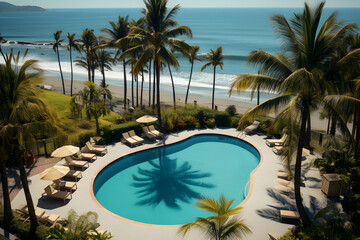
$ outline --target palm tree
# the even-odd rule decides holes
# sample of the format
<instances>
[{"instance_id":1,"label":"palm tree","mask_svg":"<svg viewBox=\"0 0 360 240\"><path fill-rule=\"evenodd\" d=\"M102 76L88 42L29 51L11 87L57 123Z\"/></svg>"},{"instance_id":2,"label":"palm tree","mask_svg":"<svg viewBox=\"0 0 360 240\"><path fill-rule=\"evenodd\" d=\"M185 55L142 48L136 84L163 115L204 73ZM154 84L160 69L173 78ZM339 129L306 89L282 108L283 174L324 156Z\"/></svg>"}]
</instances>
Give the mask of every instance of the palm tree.
<instances>
[{"instance_id":1,"label":"palm tree","mask_svg":"<svg viewBox=\"0 0 360 240\"><path fill-rule=\"evenodd\" d=\"M278 96L264 102L247 112L239 122L240 127L244 124L246 120L259 114L266 114L271 110L283 108L278 117L285 116L291 118L294 123L299 123L300 129L299 134L289 141L296 141L296 152L294 182L296 206L303 224L307 226L311 224L310 220L304 208L300 192L301 162L302 149L304 145L306 126L309 126L310 110L318 107L323 101L325 94L333 91L337 88L330 80L331 72L352 61L359 57L359 53L354 52L347 56L344 61L340 61L334 64L331 63L331 56L334 55L339 48L349 32L353 32L354 24L350 24L344 25L336 20L335 13L331 14L326 20L322 26L320 26L320 20L324 3L320 4L312 11L306 3L302 14L296 14L289 22L283 15L276 15L270 18L275 23L276 29L279 35L284 41L285 53L276 55L271 54L262 50L252 51L249 58L250 62L261 66L260 72L265 75L247 74L239 75L235 81L231 84L230 90L238 90L251 89L253 93L259 87L263 90L279 92Z\"/></svg>"},{"instance_id":2,"label":"palm tree","mask_svg":"<svg viewBox=\"0 0 360 240\"><path fill-rule=\"evenodd\" d=\"M82 33L81 38L79 41L81 48L82 46L82 51L85 52L86 56L85 61L86 59L86 66L88 73L88 81L92 81L94 80L95 60L94 54L95 50L94 47L96 46L97 40L93 29L90 29L86 28ZM81 66L86 67L80 64L78 64Z\"/></svg>"},{"instance_id":3,"label":"palm tree","mask_svg":"<svg viewBox=\"0 0 360 240\"><path fill-rule=\"evenodd\" d=\"M190 74L189 81L186 94L185 101L185 106L187 103L188 97L190 85L193 71L193 68L195 60L201 61L201 60L198 56L197 58L197 54L200 48L199 46L192 46L189 53L189 61L191 64L191 69Z\"/></svg>"},{"instance_id":4,"label":"palm tree","mask_svg":"<svg viewBox=\"0 0 360 240\"><path fill-rule=\"evenodd\" d=\"M144 49L139 59L135 65L135 69L142 69L153 56L156 77L157 101L157 112L160 128L162 127L160 99L160 73L162 64L169 64L176 67L180 65L179 64L176 58L168 48L173 49L182 49L187 50L191 47L183 41L175 37L183 35L192 37L192 32L190 28L186 26L178 26L177 22L173 19L180 8L178 4L168 12L167 6L168 0L145 0L145 9L143 9L144 19L146 27L145 29L136 26L132 28L130 36L124 41L120 41L118 42L120 46L130 43L132 47L127 51L133 51L138 48Z\"/></svg>"},{"instance_id":5,"label":"palm tree","mask_svg":"<svg viewBox=\"0 0 360 240\"><path fill-rule=\"evenodd\" d=\"M114 60L109 52L103 49L100 49L95 52L98 65L103 78L100 85L102 88L106 88L107 86L105 78L105 69L112 71L112 67L111 67L114 62Z\"/></svg>"},{"instance_id":6,"label":"palm tree","mask_svg":"<svg viewBox=\"0 0 360 240\"><path fill-rule=\"evenodd\" d=\"M202 71L204 71L206 67L212 65L214 69L213 82L212 102L212 109L214 109L214 101L215 87L215 83L216 67L219 66L220 66L221 69L223 69L223 60L222 47L218 47L215 51L211 49L210 48L210 53L207 53L203 58L210 61L204 65L201 70Z\"/></svg>"},{"instance_id":7,"label":"palm tree","mask_svg":"<svg viewBox=\"0 0 360 240\"><path fill-rule=\"evenodd\" d=\"M38 88L34 85L41 75L41 71L37 66L37 60L26 60L22 66L18 65L20 57L20 53L14 55L12 51L6 58L5 65L0 65L0 100L2 103L0 106L0 137L2 150L9 152L6 155L15 160L20 171L21 180L29 212L31 227L30 231L34 234L38 225L33 202L28 184L26 172L24 166L24 158L26 154L25 142L34 139L34 126L39 127L53 125L55 115L38 96ZM11 209L7 193L7 188L3 188L4 195L4 220L6 225L11 218ZM2 158L1 165L1 175L6 177L5 163Z\"/></svg>"},{"instance_id":8,"label":"palm tree","mask_svg":"<svg viewBox=\"0 0 360 240\"><path fill-rule=\"evenodd\" d=\"M73 72L72 55L72 49L74 49L79 52L81 50L78 43L78 40L74 39L75 35L75 33L71 34L71 36L69 32L68 33L67 37L68 39L68 44L67 48L70 52L70 56L71 72L71 81L70 92L70 96L72 96L73 84Z\"/></svg>"},{"instance_id":9,"label":"palm tree","mask_svg":"<svg viewBox=\"0 0 360 240\"><path fill-rule=\"evenodd\" d=\"M5 56L3 52L1 47L1 43L3 43L4 39L1 35L1 32L0 34L0 52L2 55L4 59L4 61L6 61Z\"/></svg>"},{"instance_id":10,"label":"palm tree","mask_svg":"<svg viewBox=\"0 0 360 240\"><path fill-rule=\"evenodd\" d=\"M217 215L205 218L198 217L195 222L189 223L181 226L178 232L183 234L184 237L190 229L195 228L204 231L206 235L210 236L210 239L219 240L242 239L242 237L251 232L249 228L244 222L244 220L237 217L234 215L240 214L242 207L230 208L233 203L233 200L228 201L222 194L218 200L214 199L210 197L206 197L199 199L200 200L194 204L199 208L211 212Z\"/></svg>"},{"instance_id":11,"label":"palm tree","mask_svg":"<svg viewBox=\"0 0 360 240\"><path fill-rule=\"evenodd\" d=\"M108 47L116 47L116 42L121 39L125 38L129 34L130 28L130 23L128 20L128 16L124 17L119 16L118 19L117 23L115 23L111 21L109 21L110 26L111 24L111 29L105 28L100 29L100 31L105 33L109 35L110 36L100 36L104 38L107 43ZM123 59L123 63L124 83L124 109L126 109L127 95L127 89L126 68L126 59ZM127 49L126 45L119 47L119 51L123 52ZM121 52L118 52L116 55L117 55Z\"/></svg>"},{"instance_id":12,"label":"palm tree","mask_svg":"<svg viewBox=\"0 0 360 240\"><path fill-rule=\"evenodd\" d=\"M60 60L59 51L59 47L63 45L60 44L64 41L64 39L60 39L62 31L59 30L52 35L54 35L55 43L53 45L53 49L54 51L57 55L58 61L60 72L62 82L63 90L63 94L65 94L65 88L63 75Z\"/></svg>"}]
</instances>

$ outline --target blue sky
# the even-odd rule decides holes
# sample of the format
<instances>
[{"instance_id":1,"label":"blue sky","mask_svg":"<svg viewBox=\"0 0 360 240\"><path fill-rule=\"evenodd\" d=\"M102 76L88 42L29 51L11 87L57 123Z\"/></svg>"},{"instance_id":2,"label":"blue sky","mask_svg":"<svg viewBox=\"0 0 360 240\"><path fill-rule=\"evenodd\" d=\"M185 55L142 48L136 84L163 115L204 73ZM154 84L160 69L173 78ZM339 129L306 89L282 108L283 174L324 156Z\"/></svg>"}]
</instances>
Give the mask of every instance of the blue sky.
<instances>
[{"instance_id":1,"label":"blue sky","mask_svg":"<svg viewBox=\"0 0 360 240\"><path fill-rule=\"evenodd\" d=\"M16 5L36 5L45 8L143 8L143 0L101 0L103 1L95 0L4 0ZM169 5L172 6L179 3L183 7L259 7L273 7L277 8L282 7L287 7L292 8L299 7L303 7L304 3L304 0L169 0ZM326 7L332 8L345 7L360 7L360 0L326 0ZM309 0L308 2L312 4L320 2L320 0Z\"/></svg>"}]
</instances>

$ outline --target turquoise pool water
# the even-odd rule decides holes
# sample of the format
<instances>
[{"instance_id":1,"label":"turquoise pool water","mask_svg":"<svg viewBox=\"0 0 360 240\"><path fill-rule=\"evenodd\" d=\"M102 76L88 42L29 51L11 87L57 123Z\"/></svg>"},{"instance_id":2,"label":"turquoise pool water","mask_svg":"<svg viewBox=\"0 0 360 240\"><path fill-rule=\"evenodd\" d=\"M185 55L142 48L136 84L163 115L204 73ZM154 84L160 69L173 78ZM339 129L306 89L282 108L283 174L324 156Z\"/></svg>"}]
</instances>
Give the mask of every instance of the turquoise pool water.
<instances>
[{"instance_id":1,"label":"turquoise pool water","mask_svg":"<svg viewBox=\"0 0 360 240\"><path fill-rule=\"evenodd\" d=\"M149 224L168 225L183 224L194 221L196 217L207 217L211 215L207 212L196 208L194 204L200 196L210 196L216 198L223 194L229 199L235 199L233 206L240 204L246 196L248 189L247 185L250 179L250 174L258 165L260 161L260 155L254 147L244 141L228 136L213 134L201 134L192 137L181 142L153 149L143 151L122 157L108 165L96 176L93 186L93 191L97 200L103 207L119 216L135 221Z\"/></svg>"}]
</instances>

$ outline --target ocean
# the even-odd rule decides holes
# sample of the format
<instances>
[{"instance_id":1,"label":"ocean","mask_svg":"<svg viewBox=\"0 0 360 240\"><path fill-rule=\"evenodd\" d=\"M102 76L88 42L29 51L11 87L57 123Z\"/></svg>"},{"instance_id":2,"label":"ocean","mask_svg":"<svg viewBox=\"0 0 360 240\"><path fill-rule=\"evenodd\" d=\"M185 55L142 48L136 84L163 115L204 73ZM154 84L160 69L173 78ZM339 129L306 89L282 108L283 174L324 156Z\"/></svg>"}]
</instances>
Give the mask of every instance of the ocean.
<instances>
[{"instance_id":1,"label":"ocean","mask_svg":"<svg viewBox=\"0 0 360 240\"><path fill-rule=\"evenodd\" d=\"M301 8L229 8L219 9L181 8L176 18L180 25L187 25L193 30L193 39L183 38L188 44L200 46L200 58L212 49L222 46L224 57L224 69L217 68L215 97L229 100L229 84L233 81L237 74L252 73L257 73L258 69L246 62L250 50L262 49L271 53L277 53L281 51L281 40L277 38L269 18L275 14L282 14L289 18L295 13L303 12ZM138 19L141 15L141 9L131 8L127 9L50 9L45 12L0 12L0 34L11 43L2 44L3 51L8 53L12 47L15 51L29 49L28 58L38 59L45 76L60 77L57 58L51 46L45 44L53 42L53 33L59 30L63 30L62 37L67 42L67 33L76 33L76 38L80 37L81 33L85 28L94 29L96 35L104 35L98 30L103 27L110 28L108 20L117 21L118 16L129 16L129 18ZM201 73L201 68L206 62L195 62L193 75L190 90L190 94L202 96L211 96L213 75L211 67ZM188 82L191 67L189 61L181 56L177 56L181 68L172 70L177 93L185 93ZM352 23L360 23L359 8L341 8L339 9L324 9L323 20L336 10L339 18ZM112 70L106 72L107 83L112 85L123 86L123 69L120 62ZM65 79L70 79L70 72L69 51L63 46L60 50L61 63ZM164 70L161 76L161 91L171 91L171 83L168 71ZM74 72L75 80L87 80L87 70L75 66ZM230 98L230 99L251 102L249 93L234 94ZM276 93L262 93L259 101L264 101L274 96ZM96 82L100 82L101 74L97 70L96 75ZM144 87L148 81L146 74ZM74 59L80 55L76 53ZM129 72L128 79L132 79Z\"/></svg>"}]
</instances>

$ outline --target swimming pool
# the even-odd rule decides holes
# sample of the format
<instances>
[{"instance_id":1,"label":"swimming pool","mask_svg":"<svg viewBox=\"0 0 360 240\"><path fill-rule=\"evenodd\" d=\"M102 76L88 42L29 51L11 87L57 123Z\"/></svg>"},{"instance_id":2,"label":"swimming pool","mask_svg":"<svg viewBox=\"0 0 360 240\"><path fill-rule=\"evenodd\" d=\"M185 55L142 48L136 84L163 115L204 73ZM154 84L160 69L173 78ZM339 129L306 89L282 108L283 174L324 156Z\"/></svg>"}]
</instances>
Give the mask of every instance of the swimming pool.
<instances>
[{"instance_id":1,"label":"swimming pool","mask_svg":"<svg viewBox=\"0 0 360 240\"><path fill-rule=\"evenodd\" d=\"M177 143L137 152L120 158L105 166L95 177L92 187L93 194L100 205L112 213L126 219L142 223L161 225L177 225L195 221L195 217L207 217L211 215L207 212L196 208L194 204L200 196L210 196L216 198L223 194L229 199L235 199L233 206L237 206L245 199L249 186L251 173L260 163L260 153L249 143L233 137L216 134L199 134Z\"/></svg>"}]
</instances>

